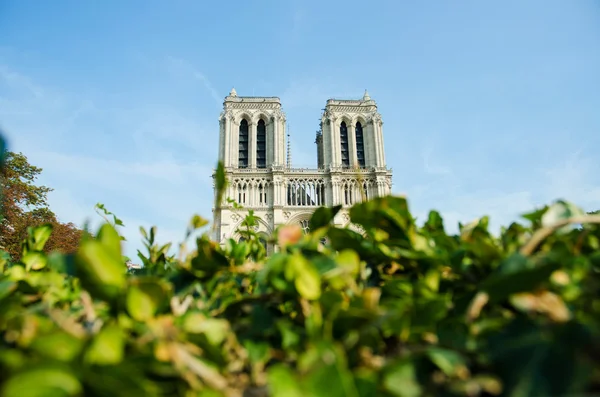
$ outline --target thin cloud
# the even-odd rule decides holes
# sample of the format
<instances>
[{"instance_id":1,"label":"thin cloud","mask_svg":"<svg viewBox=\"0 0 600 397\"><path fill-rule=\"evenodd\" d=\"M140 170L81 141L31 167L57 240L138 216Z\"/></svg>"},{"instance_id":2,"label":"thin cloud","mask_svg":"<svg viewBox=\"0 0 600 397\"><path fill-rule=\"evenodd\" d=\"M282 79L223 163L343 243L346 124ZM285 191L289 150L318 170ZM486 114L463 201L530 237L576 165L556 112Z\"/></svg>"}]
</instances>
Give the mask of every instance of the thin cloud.
<instances>
[{"instance_id":1,"label":"thin cloud","mask_svg":"<svg viewBox=\"0 0 600 397\"><path fill-rule=\"evenodd\" d=\"M223 97L213 86L209 79L201 71L197 69L189 62L183 59L171 56L167 56L167 65L169 69L178 74L191 77L196 80L200 81L211 95L217 106L221 106L223 101Z\"/></svg>"},{"instance_id":2,"label":"thin cloud","mask_svg":"<svg viewBox=\"0 0 600 397\"><path fill-rule=\"evenodd\" d=\"M16 88L20 90L23 88L37 99L44 97L44 90L39 86L31 81L28 77L13 70L4 65L0 65L0 80L12 88Z\"/></svg>"}]
</instances>

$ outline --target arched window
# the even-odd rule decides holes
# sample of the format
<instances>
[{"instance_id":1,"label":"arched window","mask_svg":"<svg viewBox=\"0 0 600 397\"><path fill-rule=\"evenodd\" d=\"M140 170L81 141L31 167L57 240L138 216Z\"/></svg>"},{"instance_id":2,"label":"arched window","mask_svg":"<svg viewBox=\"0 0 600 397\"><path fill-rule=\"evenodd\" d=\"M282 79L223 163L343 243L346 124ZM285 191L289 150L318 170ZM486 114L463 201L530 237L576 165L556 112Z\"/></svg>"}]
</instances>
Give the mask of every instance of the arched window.
<instances>
[{"instance_id":1,"label":"arched window","mask_svg":"<svg viewBox=\"0 0 600 397\"><path fill-rule=\"evenodd\" d=\"M240 122L239 131L239 155L238 168L247 168L248 164L248 154L249 134L248 121L244 119Z\"/></svg>"},{"instance_id":2,"label":"arched window","mask_svg":"<svg viewBox=\"0 0 600 397\"><path fill-rule=\"evenodd\" d=\"M349 162L348 139L348 135L347 126L345 122L342 122L340 128L340 136L341 150L341 154L342 166L347 167L349 166Z\"/></svg>"},{"instance_id":3,"label":"arched window","mask_svg":"<svg viewBox=\"0 0 600 397\"><path fill-rule=\"evenodd\" d=\"M358 166L364 169L365 165L365 157L364 144L363 131L361 123L357 122L355 127L356 137L356 142L357 156Z\"/></svg>"},{"instance_id":4,"label":"arched window","mask_svg":"<svg viewBox=\"0 0 600 397\"><path fill-rule=\"evenodd\" d=\"M257 168L266 168L266 126L264 120L260 119L258 123L257 128L257 147L256 151L257 157L256 161L257 163Z\"/></svg>"}]
</instances>

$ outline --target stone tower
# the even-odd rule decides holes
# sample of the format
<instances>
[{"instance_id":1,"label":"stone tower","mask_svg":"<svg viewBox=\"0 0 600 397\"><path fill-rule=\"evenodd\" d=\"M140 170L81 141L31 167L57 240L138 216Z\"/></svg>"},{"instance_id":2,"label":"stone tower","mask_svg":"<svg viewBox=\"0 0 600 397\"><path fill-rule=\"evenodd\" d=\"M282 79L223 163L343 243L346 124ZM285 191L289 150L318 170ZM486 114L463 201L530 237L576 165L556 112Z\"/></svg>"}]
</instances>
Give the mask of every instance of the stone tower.
<instances>
[{"instance_id":1,"label":"stone tower","mask_svg":"<svg viewBox=\"0 0 600 397\"><path fill-rule=\"evenodd\" d=\"M346 208L357 202L377 196L388 195L391 191L391 170L386 168L381 118L375 102L366 91L361 100L348 100L328 99L316 137L318 169L292 168L286 161L286 121L279 97L240 97L233 88L224 101L224 108L219 119L219 161L223 162L229 183L224 202L215 210L216 230L214 239L223 243L228 238L239 239L238 227L248 209L252 209L259 220L258 231L266 241L279 225L298 222L307 232L309 217L318 206L341 204L345 207L333 222L341 226L356 227L350 223ZM238 208L228 200L233 201L243 208ZM270 252L275 247L267 247Z\"/></svg>"}]
</instances>

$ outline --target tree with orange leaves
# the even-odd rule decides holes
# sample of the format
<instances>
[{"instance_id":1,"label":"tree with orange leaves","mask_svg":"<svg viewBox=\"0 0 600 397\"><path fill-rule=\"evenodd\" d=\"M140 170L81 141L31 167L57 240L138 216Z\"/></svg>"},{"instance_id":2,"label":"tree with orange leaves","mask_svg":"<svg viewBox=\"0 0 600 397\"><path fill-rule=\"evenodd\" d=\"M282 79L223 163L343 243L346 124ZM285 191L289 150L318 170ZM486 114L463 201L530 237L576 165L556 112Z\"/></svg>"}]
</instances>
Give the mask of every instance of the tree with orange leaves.
<instances>
[{"instance_id":1,"label":"tree with orange leaves","mask_svg":"<svg viewBox=\"0 0 600 397\"><path fill-rule=\"evenodd\" d=\"M52 224L53 232L46 246L45 252L57 251L68 253L74 252L82 235L83 231L71 223L65 224L60 222L54 213L48 208L47 195L52 189L48 187L36 185L36 181L42 169L29 163L26 156L21 153L15 153L7 151L4 155L4 165L0 173L0 181L2 197L0 202L2 218L0 225L0 249L7 251L13 260L18 260L21 255L21 243L26 236L28 227L44 224Z\"/></svg>"}]
</instances>

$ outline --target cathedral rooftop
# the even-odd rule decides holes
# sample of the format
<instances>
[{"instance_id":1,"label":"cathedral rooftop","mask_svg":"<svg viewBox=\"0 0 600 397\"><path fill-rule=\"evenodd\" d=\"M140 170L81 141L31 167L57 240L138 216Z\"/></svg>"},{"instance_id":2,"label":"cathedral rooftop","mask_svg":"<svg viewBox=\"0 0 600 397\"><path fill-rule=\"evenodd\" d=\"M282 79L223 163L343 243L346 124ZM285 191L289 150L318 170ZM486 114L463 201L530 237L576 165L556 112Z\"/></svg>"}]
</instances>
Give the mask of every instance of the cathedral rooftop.
<instances>
[{"instance_id":1,"label":"cathedral rooftop","mask_svg":"<svg viewBox=\"0 0 600 397\"><path fill-rule=\"evenodd\" d=\"M334 106L338 105L343 106L376 106L376 101L372 100L367 90L366 89L362 98L357 100L349 99L338 99L332 98L327 100L327 106Z\"/></svg>"},{"instance_id":2,"label":"cathedral rooftop","mask_svg":"<svg viewBox=\"0 0 600 397\"><path fill-rule=\"evenodd\" d=\"M272 103L276 103L280 104L280 97L271 97L249 96L238 96L234 87L232 89L227 97L225 97L225 102L234 102L238 103L242 102L247 103L263 103L267 102Z\"/></svg>"}]
</instances>

